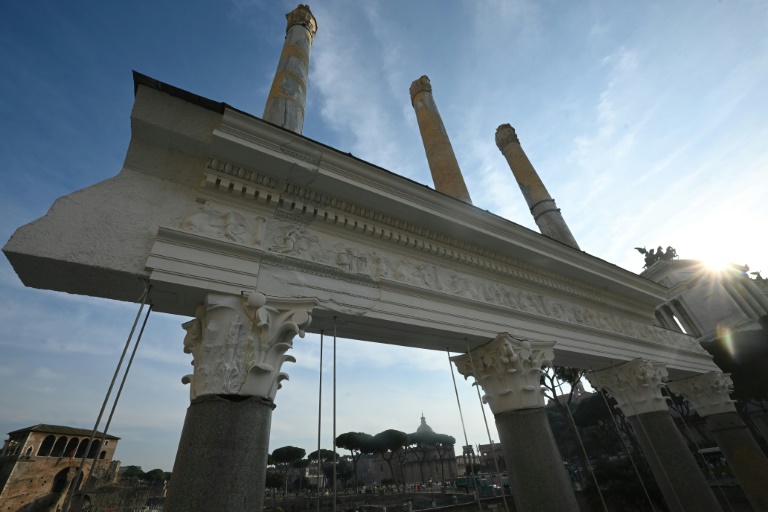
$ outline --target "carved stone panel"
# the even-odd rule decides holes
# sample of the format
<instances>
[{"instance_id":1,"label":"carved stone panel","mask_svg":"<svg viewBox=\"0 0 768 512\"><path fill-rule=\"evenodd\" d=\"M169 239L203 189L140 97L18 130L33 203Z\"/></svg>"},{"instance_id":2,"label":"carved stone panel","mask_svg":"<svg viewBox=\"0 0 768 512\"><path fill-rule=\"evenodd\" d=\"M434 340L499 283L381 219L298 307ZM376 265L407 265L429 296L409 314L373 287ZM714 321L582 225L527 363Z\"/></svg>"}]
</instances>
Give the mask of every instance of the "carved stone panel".
<instances>
[{"instance_id":1,"label":"carved stone panel","mask_svg":"<svg viewBox=\"0 0 768 512\"><path fill-rule=\"evenodd\" d=\"M617 400L619 407L627 417L650 412L661 411L667 411L667 403L661 392L668 373L665 365L638 358L616 366L587 374L588 379L593 387L604 389Z\"/></svg>"},{"instance_id":2,"label":"carved stone panel","mask_svg":"<svg viewBox=\"0 0 768 512\"><path fill-rule=\"evenodd\" d=\"M722 413L735 412L734 400L729 397L734 386L729 374L720 372L708 372L703 374L667 383L667 387L674 393L681 395L693 405L701 417Z\"/></svg>"},{"instance_id":3,"label":"carved stone panel","mask_svg":"<svg viewBox=\"0 0 768 512\"><path fill-rule=\"evenodd\" d=\"M501 333L491 342L463 355L451 358L458 370L465 378L472 376L485 392L483 401L489 404L492 412L496 414L507 411L544 406L544 394L540 384L541 369L552 365L554 342L536 342L514 338L507 333Z\"/></svg>"},{"instance_id":4,"label":"carved stone panel","mask_svg":"<svg viewBox=\"0 0 768 512\"><path fill-rule=\"evenodd\" d=\"M285 361L296 362L293 357L284 353L291 347L294 335L304 336L304 330L310 323L312 310L316 303L315 299L269 299L259 292L253 292L247 298L233 295L209 294L204 304L198 307L195 319L182 325L187 332L184 342L184 351L193 355L194 372L181 380L189 384L191 400L203 395L217 394L258 396L273 400L282 380L286 380L289 376L280 370Z\"/></svg>"},{"instance_id":5,"label":"carved stone panel","mask_svg":"<svg viewBox=\"0 0 768 512\"><path fill-rule=\"evenodd\" d=\"M250 216L232 209L205 204L181 221L179 227L186 231L250 246L261 246L264 237L266 219L261 216Z\"/></svg>"}]
</instances>

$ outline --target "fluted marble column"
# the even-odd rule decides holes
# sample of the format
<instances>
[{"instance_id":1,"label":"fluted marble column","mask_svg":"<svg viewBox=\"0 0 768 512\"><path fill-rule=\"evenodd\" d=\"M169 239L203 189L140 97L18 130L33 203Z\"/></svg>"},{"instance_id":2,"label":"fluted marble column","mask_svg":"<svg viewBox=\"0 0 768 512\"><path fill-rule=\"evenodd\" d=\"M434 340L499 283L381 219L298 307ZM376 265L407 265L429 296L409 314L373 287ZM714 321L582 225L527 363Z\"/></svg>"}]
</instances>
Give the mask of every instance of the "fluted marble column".
<instances>
[{"instance_id":1,"label":"fluted marble column","mask_svg":"<svg viewBox=\"0 0 768 512\"><path fill-rule=\"evenodd\" d=\"M710 372L685 379L667 383L667 387L674 393L681 395L693 405L699 415L706 418L707 425L755 511L768 511L768 460L749 430L739 416L729 395L733 385L730 375L720 372Z\"/></svg>"},{"instance_id":2,"label":"fluted marble column","mask_svg":"<svg viewBox=\"0 0 768 512\"><path fill-rule=\"evenodd\" d=\"M191 404L187 411L165 506L167 512L208 512L219 509L232 512L261 511L263 506L271 418L276 393L282 381L289 377L280 370L285 361L296 362L293 357L285 354L297 334L302 337L311 320L311 313L317 299L269 299L259 292L252 292L246 297L210 293L197 311L195 319L185 324L184 351L193 355L194 372L181 380L190 385Z\"/></svg>"},{"instance_id":3,"label":"fluted marble column","mask_svg":"<svg viewBox=\"0 0 768 512\"><path fill-rule=\"evenodd\" d=\"M415 111L422 139L435 188L438 191L472 205L472 202L451 144L433 97L431 84L428 76L423 76L411 83L410 90L412 105Z\"/></svg>"},{"instance_id":4,"label":"fluted marble column","mask_svg":"<svg viewBox=\"0 0 768 512\"><path fill-rule=\"evenodd\" d=\"M604 389L616 399L621 410L628 418L666 502L670 512L718 512L722 511L702 472L669 414L667 403L661 392L668 374L665 365L640 359L635 360L589 374L588 378L593 387Z\"/></svg>"},{"instance_id":5,"label":"fluted marble column","mask_svg":"<svg viewBox=\"0 0 768 512\"><path fill-rule=\"evenodd\" d=\"M466 354L452 358L458 370L466 378L472 375L485 393L483 400L491 407L506 460L513 499L518 512L563 512L579 510L569 477L558 449L548 421L540 378L542 366L551 366L554 342L536 342L517 339L506 333L501 333L493 341Z\"/></svg>"},{"instance_id":6,"label":"fluted marble column","mask_svg":"<svg viewBox=\"0 0 768 512\"><path fill-rule=\"evenodd\" d=\"M497 129L495 138L497 146L507 161L515 177L537 225L542 234L576 249L580 249L562 215L527 156L523 150L514 129L508 124L502 124Z\"/></svg>"},{"instance_id":7,"label":"fluted marble column","mask_svg":"<svg viewBox=\"0 0 768 512\"><path fill-rule=\"evenodd\" d=\"M284 45L263 114L263 119L277 125L300 134L302 133L307 90L310 51L313 39L317 31L317 23L308 6L300 4L294 11L286 14L287 22L286 36Z\"/></svg>"}]
</instances>

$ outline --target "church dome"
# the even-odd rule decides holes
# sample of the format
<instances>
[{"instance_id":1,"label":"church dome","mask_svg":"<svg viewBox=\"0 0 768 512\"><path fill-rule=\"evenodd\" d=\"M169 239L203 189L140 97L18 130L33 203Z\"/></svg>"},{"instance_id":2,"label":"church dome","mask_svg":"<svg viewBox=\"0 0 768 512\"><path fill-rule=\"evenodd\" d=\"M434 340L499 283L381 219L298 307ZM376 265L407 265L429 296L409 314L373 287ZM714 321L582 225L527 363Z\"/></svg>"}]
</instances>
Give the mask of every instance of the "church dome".
<instances>
[{"instance_id":1,"label":"church dome","mask_svg":"<svg viewBox=\"0 0 768 512\"><path fill-rule=\"evenodd\" d=\"M418 434L419 433L432 433L434 432L432 428L427 424L425 418L422 413L421 419L421 423L417 429Z\"/></svg>"}]
</instances>

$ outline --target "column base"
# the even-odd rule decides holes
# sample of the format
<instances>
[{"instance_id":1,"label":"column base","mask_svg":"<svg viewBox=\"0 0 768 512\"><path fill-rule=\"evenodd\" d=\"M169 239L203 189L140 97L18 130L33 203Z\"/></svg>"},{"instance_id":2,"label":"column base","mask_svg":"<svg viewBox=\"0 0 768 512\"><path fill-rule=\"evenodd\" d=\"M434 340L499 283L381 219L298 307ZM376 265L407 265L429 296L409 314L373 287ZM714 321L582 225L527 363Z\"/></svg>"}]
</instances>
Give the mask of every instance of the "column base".
<instances>
[{"instance_id":1,"label":"column base","mask_svg":"<svg viewBox=\"0 0 768 512\"><path fill-rule=\"evenodd\" d=\"M504 451L512 494L517 512L566 512L579 510L570 479L565 468L549 424L545 408L532 408L503 412L495 415L496 426Z\"/></svg>"},{"instance_id":2,"label":"column base","mask_svg":"<svg viewBox=\"0 0 768 512\"><path fill-rule=\"evenodd\" d=\"M694 458L668 412L664 411L655 411L628 417L637 437L640 445L662 493L670 512L684 512L688 511L707 512L723 512Z\"/></svg>"},{"instance_id":3,"label":"column base","mask_svg":"<svg viewBox=\"0 0 768 512\"><path fill-rule=\"evenodd\" d=\"M247 397L236 395L207 395L193 400L188 408L175 461L165 506L166 512L209 512L215 510L225 510L229 512L262 511L272 410L276 407L272 402L260 397Z\"/></svg>"},{"instance_id":4,"label":"column base","mask_svg":"<svg viewBox=\"0 0 768 512\"><path fill-rule=\"evenodd\" d=\"M750 503L755 511L768 511L768 461L750 431L736 412L729 412L707 416L706 421L709 429L734 473Z\"/></svg>"}]
</instances>

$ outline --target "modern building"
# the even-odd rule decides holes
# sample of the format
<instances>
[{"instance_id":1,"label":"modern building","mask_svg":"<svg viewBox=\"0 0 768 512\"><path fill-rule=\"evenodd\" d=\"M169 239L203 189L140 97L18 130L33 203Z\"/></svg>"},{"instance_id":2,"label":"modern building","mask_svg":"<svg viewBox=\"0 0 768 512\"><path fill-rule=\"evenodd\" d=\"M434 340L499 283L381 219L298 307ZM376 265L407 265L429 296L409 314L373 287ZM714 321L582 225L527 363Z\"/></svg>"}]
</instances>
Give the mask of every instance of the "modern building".
<instances>
[{"instance_id":1,"label":"modern building","mask_svg":"<svg viewBox=\"0 0 768 512\"><path fill-rule=\"evenodd\" d=\"M88 443L92 431L73 427L41 424L10 432L0 452L0 511L56 511L65 501L83 457L88 452L88 462L84 467L78 486L89 477L91 469L91 459L96 458L91 486L95 488L116 481L120 463L112 459L120 438L107 434L102 447L99 432L89 450Z\"/></svg>"}]
</instances>

